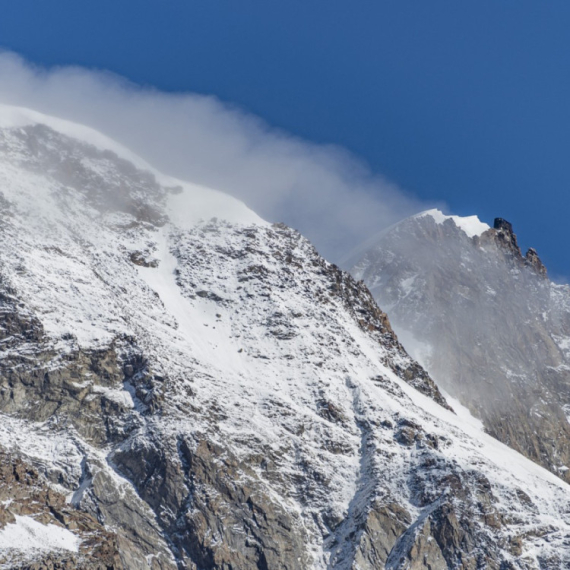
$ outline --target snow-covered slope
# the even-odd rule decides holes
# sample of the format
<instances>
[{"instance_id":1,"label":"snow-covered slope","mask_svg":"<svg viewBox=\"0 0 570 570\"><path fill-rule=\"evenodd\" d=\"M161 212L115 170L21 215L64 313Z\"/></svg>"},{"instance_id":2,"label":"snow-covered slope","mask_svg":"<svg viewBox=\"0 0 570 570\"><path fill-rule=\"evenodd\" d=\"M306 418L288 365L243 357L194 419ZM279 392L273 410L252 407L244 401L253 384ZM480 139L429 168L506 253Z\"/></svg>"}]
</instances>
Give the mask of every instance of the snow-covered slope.
<instances>
[{"instance_id":1,"label":"snow-covered slope","mask_svg":"<svg viewBox=\"0 0 570 570\"><path fill-rule=\"evenodd\" d=\"M569 488L564 482L482 432L479 425L457 403L452 411L424 370L406 354L366 288L320 256L302 236L285 226L268 224L231 197L160 175L100 134L31 112L0 108L0 227L0 344L0 447L39 471L39 485L67 495L69 507L93 516L93 536L114 533L121 562L107 567L220 569L431 568L560 568L569 564ZM27 517L46 527L40 532L75 532L83 567L100 568L88 543L63 516L52 517L15 499L0 510L0 562L14 560L14 546L6 538L18 528L35 528ZM50 559L67 556L60 548Z\"/></svg>"}]
</instances>

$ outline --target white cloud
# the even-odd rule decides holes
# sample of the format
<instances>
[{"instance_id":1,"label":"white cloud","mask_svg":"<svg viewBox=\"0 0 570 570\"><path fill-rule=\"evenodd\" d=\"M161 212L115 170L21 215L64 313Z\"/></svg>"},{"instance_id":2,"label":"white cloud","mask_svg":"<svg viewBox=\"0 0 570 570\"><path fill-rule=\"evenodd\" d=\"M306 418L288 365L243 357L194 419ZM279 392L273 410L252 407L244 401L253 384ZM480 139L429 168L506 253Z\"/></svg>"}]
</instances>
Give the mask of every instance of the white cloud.
<instances>
[{"instance_id":1,"label":"white cloud","mask_svg":"<svg viewBox=\"0 0 570 570\"><path fill-rule=\"evenodd\" d=\"M334 261L368 236L406 216L428 207L381 177L371 173L366 165L339 147L313 144L272 128L260 119L213 97L189 93L173 94L135 85L113 74L76 67L37 68L11 52L0 53L0 102L29 107L45 113L76 121L98 129L128 147L163 172L227 192L241 199L262 216L271 221L282 221L298 229L313 241L323 254Z\"/></svg>"}]
</instances>

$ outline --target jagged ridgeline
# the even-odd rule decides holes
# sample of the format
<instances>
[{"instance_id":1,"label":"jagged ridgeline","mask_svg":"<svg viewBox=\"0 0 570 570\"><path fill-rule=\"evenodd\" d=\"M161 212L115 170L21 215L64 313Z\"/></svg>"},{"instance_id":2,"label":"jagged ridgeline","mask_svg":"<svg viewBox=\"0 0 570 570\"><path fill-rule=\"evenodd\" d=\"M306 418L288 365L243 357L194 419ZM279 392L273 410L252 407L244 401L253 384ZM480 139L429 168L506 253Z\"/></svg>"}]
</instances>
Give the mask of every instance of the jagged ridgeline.
<instances>
[{"instance_id":1,"label":"jagged ridgeline","mask_svg":"<svg viewBox=\"0 0 570 570\"><path fill-rule=\"evenodd\" d=\"M323 569L551 569L568 567L569 496L567 483L488 435L463 406L448 403L425 369L408 355L366 286L320 257L308 241L287 226L267 223L230 196L162 175L118 145L89 129L20 109L0 107L0 351L0 568L292 570ZM540 267L531 255L511 267L526 277L525 264ZM476 247L495 248L501 229ZM546 287L547 279L534 275L538 287Z\"/></svg>"},{"instance_id":2,"label":"jagged ridgeline","mask_svg":"<svg viewBox=\"0 0 570 570\"><path fill-rule=\"evenodd\" d=\"M570 287L551 282L535 250L531 248L523 257L511 224L497 217L493 229L469 218L446 217L434 210L406 220L388 231L354 263L353 274L368 283L376 299L389 311L393 324L407 347L446 391L471 409L475 415L483 420L487 432L519 451L566 481L570 481Z\"/></svg>"}]
</instances>

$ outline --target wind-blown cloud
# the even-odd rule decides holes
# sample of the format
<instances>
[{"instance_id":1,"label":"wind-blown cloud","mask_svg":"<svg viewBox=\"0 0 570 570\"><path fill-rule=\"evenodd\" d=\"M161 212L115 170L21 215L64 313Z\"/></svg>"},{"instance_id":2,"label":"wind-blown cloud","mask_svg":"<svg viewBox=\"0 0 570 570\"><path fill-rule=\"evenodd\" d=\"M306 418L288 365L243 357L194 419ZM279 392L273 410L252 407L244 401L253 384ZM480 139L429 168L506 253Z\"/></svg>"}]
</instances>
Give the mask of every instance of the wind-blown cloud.
<instances>
[{"instance_id":1,"label":"wind-blown cloud","mask_svg":"<svg viewBox=\"0 0 570 570\"><path fill-rule=\"evenodd\" d=\"M321 252L331 260L337 260L364 239L400 219L430 206L407 194L380 176L372 173L365 164L340 147L310 143L268 126L264 121L233 106L220 102L217 98L189 93L172 94L136 85L111 73L76 67L38 68L9 51L0 54L0 102L27 107L94 127L128 147L158 169L168 174L227 192L241 199L265 219L284 222L308 236Z\"/></svg>"}]
</instances>

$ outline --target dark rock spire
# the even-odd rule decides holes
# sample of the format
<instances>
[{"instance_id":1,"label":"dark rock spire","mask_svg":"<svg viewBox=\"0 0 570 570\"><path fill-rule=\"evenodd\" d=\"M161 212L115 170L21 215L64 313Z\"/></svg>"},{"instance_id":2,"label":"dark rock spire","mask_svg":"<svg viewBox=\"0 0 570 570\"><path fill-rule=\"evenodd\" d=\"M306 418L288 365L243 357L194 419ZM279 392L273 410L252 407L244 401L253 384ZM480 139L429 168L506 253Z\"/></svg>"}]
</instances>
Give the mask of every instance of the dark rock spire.
<instances>
[{"instance_id":1,"label":"dark rock spire","mask_svg":"<svg viewBox=\"0 0 570 570\"><path fill-rule=\"evenodd\" d=\"M518 245L516 234L515 234L511 223L502 218L495 218L494 223L494 228L496 231L497 242L502 246L511 251L518 257L522 258L522 253Z\"/></svg>"},{"instance_id":2,"label":"dark rock spire","mask_svg":"<svg viewBox=\"0 0 570 570\"><path fill-rule=\"evenodd\" d=\"M531 267L540 275L546 277L547 273L547 269L546 268L540 259L535 249L530 247L526 254L525 259L526 264Z\"/></svg>"},{"instance_id":3,"label":"dark rock spire","mask_svg":"<svg viewBox=\"0 0 570 570\"><path fill-rule=\"evenodd\" d=\"M503 218L495 218L494 222L495 238L498 244L507 250L513 253L516 259L522 262L527 266L535 270L538 275L546 277L547 273L546 268L540 259L535 249L531 248L527 251L526 256L523 256L517 241L517 237L513 230L512 224Z\"/></svg>"}]
</instances>

